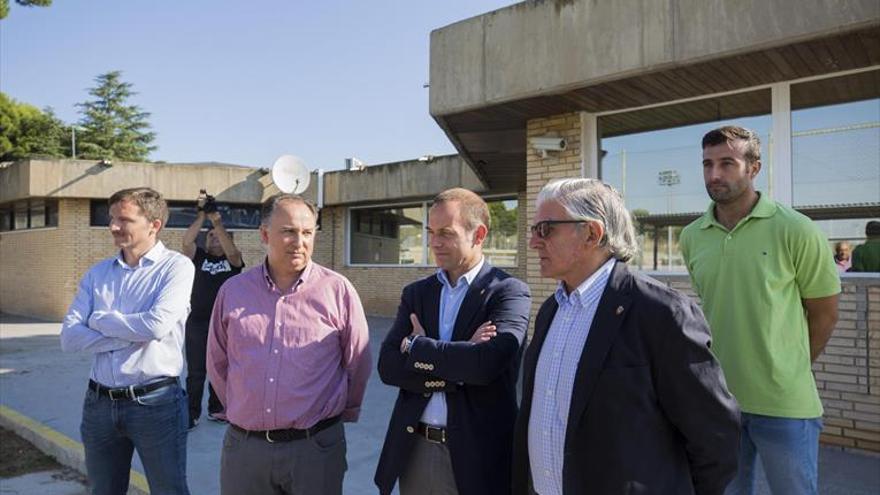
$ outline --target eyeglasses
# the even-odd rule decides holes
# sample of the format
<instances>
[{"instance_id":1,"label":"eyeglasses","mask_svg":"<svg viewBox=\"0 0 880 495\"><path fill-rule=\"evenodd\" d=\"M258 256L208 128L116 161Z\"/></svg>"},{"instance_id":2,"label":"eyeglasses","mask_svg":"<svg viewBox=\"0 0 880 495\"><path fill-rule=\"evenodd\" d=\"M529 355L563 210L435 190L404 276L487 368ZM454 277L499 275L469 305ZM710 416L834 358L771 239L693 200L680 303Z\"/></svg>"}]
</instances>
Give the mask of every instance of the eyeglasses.
<instances>
[{"instance_id":1,"label":"eyeglasses","mask_svg":"<svg viewBox=\"0 0 880 495\"><path fill-rule=\"evenodd\" d=\"M540 239L545 239L552 233L554 225L561 224L576 224L587 223L583 220L546 220L537 223L529 227L532 236L536 236Z\"/></svg>"}]
</instances>

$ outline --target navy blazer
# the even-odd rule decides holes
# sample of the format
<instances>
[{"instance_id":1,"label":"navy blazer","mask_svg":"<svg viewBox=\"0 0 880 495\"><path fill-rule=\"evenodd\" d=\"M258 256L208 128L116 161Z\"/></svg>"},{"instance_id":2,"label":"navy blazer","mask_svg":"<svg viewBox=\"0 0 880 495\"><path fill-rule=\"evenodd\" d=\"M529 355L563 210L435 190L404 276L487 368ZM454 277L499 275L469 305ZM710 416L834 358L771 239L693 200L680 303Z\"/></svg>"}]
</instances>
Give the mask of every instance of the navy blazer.
<instances>
[{"instance_id":1,"label":"navy blazer","mask_svg":"<svg viewBox=\"0 0 880 495\"><path fill-rule=\"evenodd\" d=\"M702 312L692 299L645 276L631 274L623 262L617 262L602 296L577 368L566 431L562 472L563 494L721 494L736 472L740 433L738 406L726 387L719 364L710 352L710 332ZM536 316L534 336L523 359L523 397L514 440L513 494L524 495L532 491L528 441L528 426L533 395L535 371L541 349L559 305L552 296L545 301Z\"/></svg>"},{"instance_id":2,"label":"navy blazer","mask_svg":"<svg viewBox=\"0 0 880 495\"><path fill-rule=\"evenodd\" d=\"M383 494L390 493L407 463L416 440L419 420L434 391L446 392L448 445L458 492L462 495L510 494L512 437L517 414L516 385L521 353L528 324L531 300L528 285L486 262L469 288L456 318L451 342L439 341L439 310L442 285L435 274L404 287L396 319L381 347L378 370L383 383L400 388L375 476L375 482ZM410 313L416 313L427 337L415 339L409 354L400 353L401 340L412 332ZM487 342L472 344L468 342L476 329L489 319L497 326L497 335Z\"/></svg>"}]
</instances>

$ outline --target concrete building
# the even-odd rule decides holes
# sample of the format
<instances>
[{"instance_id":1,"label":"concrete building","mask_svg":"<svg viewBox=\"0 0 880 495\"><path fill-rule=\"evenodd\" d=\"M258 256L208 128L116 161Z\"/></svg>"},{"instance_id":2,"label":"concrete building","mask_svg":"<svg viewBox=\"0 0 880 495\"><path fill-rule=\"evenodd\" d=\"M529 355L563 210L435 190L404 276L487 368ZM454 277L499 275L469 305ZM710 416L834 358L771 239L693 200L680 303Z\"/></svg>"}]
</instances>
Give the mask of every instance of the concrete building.
<instances>
[{"instance_id":1,"label":"concrete building","mask_svg":"<svg viewBox=\"0 0 880 495\"><path fill-rule=\"evenodd\" d=\"M428 202L440 190L461 185L478 192L491 202L495 226L488 256L531 285L536 307L556 287L540 277L536 261L524 246L537 192L550 178L573 176L599 177L619 188L639 218L643 255L634 265L693 295L675 245L680 228L703 211L707 202L700 171L699 137L720 122L738 121L761 132L764 143L764 166L759 185L767 194L808 214L833 239L860 239L866 219L880 217L880 4L873 0L827 2L820 0L637 0L605 1L527 1L431 32L430 112L458 149L460 155L371 166L365 169L314 174L306 196L318 200L319 182L323 209L314 259L350 278L371 314L393 315L403 285L433 272L423 233ZM194 198L202 187L215 194L250 267L262 260L254 210L261 200L277 191L264 171L228 165L119 163L109 167L94 162L29 160L0 167L0 311L56 319L64 314L84 270L113 251L106 226L106 198L117 189L146 184L163 192L172 204L172 219L161 237L171 248L178 248L183 230L194 217ZM824 442L880 452L880 275L845 275L840 322L815 371L826 409ZM538 138L557 141L549 151Z\"/></svg>"},{"instance_id":2,"label":"concrete building","mask_svg":"<svg viewBox=\"0 0 880 495\"><path fill-rule=\"evenodd\" d=\"M764 152L759 188L775 199L795 207L815 220L831 239L859 238L867 220L880 215L880 2L865 0L830 2L819 0L636 0L614 1L527 1L435 30L431 35L430 112L463 157L489 188L517 193L527 224L533 218L536 192L551 178L571 176L598 177L618 187L639 219L643 256L633 264L648 269L665 269L654 276L693 295L675 243L681 227L703 212L708 202L702 184L699 141L703 133L723 122L739 122L761 133ZM827 349L814 368L826 411L823 441L837 445L880 451L880 280L877 275L844 277L840 322ZM524 253L535 308L556 286L540 277L534 253ZM543 151L539 138L565 139L565 150Z\"/></svg>"}]
</instances>

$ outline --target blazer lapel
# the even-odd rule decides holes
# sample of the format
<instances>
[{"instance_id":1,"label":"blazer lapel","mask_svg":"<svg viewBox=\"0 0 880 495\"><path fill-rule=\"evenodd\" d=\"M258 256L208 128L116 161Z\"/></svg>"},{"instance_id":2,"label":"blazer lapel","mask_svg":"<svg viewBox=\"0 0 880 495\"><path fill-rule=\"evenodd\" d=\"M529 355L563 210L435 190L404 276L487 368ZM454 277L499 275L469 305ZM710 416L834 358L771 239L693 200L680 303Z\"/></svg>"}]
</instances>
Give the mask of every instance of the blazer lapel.
<instances>
[{"instance_id":1,"label":"blazer lapel","mask_svg":"<svg viewBox=\"0 0 880 495\"><path fill-rule=\"evenodd\" d=\"M484 262L483 266L473 281L468 290L457 314L455 323L453 328L452 341L461 341L470 339L477 325L482 324L482 321L477 322L473 321L485 303L484 294L490 278L487 276L492 269L492 267L488 262Z\"/></svg>"},{"instance_id":2,"label":"blazer lapel","mask_svg":"<svg viewBox=\"0 0 880 495\"><path fill-rule=\"evenodd\" d=\"M427 336L433 339L439 339L439 313L442 284L435 276L431 280L427 292L424 296L424 301L422 306L423 310L420 320Z\"/></svg>"},{"instance_id":3,"label":"blazer lapel","mask_svg":"<svg viewBox=\"0 0 880 495\"><path fill-rule=\"evenodd\" d=\"M631 301L629 290L631 275L623 262L617 262L610 276L604 292L600 300L579 362L573 387L566 434L566 452L570 442L574 437L574 430L577 426L583 413L590 401L608 353L627 314Z\"/></svg>"}]
</instances>

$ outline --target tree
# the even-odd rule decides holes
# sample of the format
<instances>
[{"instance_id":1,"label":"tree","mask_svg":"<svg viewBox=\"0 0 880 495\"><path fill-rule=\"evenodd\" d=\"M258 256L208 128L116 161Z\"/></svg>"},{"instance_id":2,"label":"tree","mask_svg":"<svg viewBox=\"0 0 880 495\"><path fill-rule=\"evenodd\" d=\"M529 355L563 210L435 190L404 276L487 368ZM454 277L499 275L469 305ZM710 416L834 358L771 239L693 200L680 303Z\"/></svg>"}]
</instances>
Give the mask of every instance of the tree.
<instances>
[{"instance_id":1,"label":"tree","mask_svg":"<svg viewBox=\"0 0 880 495\"><path fill-rule=\"evenodd\" d=\"M121 81L121 71L112 71L95 77L96 86L88 90L94 100L77 104L83 117L79 124L84 129L78 136L78 155L87 159L114 159L130 161L147 161L148 154L157 148L151 145L155 138L155 133L149 131L150 125L148 121L149 113L142 111L140 107L128 103L129 98L137 94L132 91L132 84Z\"/></svg>"},{"instance_id":2,"label":"tree","mask_svg":"<svg viewBox=\"0 0 880 495\"><path fill-rule=\"evenodd\" d=\"M31 7L32 6L47 7L52 4L52 0L14 0L18 5ZM9 0L0 0L0 19L5 19L9 13Z\"/></svg>"},{"instance_id":3,"label":"tree","mask_svg":"<svg viewBox=\"0 0 880 495\"><path fill-rule=\"evenodd\" d=\"M58 158L66 156L69 148L68 129L62 121L55 116L51 108L47 108L42 111L31 105L17 102L0 92L0 157L0 161L11 161L31 157L39 157Z\"/></svg>"}]
</instances>

